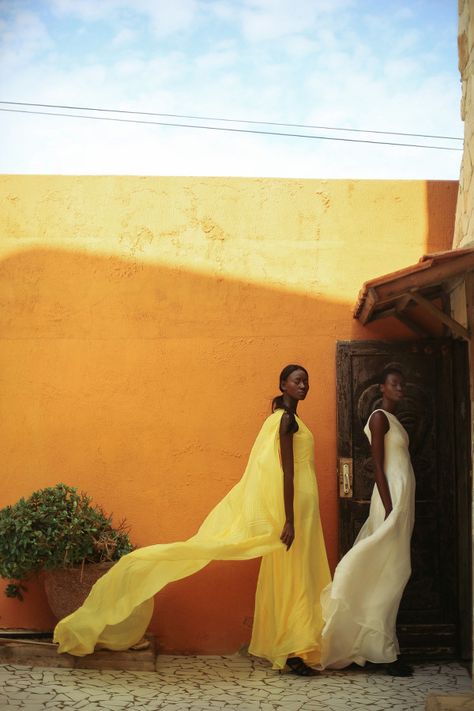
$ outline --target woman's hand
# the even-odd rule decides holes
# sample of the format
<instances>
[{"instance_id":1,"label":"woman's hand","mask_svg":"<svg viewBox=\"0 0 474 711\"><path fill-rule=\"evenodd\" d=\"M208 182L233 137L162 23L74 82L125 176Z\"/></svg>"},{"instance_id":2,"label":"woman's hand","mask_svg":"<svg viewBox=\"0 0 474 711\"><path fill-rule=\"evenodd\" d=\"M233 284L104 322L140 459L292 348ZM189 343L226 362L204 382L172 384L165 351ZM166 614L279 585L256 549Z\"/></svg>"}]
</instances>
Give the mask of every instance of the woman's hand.
<instances>
[{"instance_id":1,"label":"woman's hand","mask_svg":"<svg viewBox=\"0 0 474 711\"><path fill-rule=\"evenodd\" d=\"M280 539L285 546L287 550L289 550L294 540L295 535L294 526L293 522L286 521L281 534Z\"/></svg>"}]
</instances>

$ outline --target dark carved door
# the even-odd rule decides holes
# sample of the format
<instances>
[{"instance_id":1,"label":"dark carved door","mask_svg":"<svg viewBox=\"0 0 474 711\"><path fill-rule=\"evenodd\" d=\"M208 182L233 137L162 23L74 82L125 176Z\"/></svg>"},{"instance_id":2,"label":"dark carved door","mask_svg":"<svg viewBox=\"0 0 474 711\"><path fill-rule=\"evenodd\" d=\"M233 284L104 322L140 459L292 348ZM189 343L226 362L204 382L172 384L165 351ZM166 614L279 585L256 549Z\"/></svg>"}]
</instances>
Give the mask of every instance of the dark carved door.
<instances>
[{"instance_id":1,"label":"dark carved door","mask_svg":"<svg viewBox=\"0 0 474 711\"><path fill-rule=\"evenodd\" d=\"M398 636L403 651L420 655L455 656L471 648L469 585L469 509L470 493L467 460L462 454L467 445L468 418L467 353L462 343L442 339L434 341L423 341L400 343L364 342L341 342L337 344L338 448L338 467L340 502L340 556L349 549L368 514L370 498L374 483L370 446L363 429L371 412L381 405L377 376L387 364L397 364L405 374L407 383L405 400L397 415L409 434L411 455L416 479L416 518L412 544L412 575L404 593L398 619Z\"/></svg>"}]
</instances>

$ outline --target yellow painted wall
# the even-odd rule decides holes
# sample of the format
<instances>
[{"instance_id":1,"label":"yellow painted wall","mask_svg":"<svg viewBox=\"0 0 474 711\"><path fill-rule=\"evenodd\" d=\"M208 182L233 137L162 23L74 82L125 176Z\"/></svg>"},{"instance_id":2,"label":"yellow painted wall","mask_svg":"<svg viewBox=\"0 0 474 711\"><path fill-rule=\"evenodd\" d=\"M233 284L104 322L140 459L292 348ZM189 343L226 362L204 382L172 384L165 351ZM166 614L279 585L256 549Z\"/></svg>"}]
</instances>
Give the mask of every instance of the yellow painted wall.
<instances>
[{"instance_id":1,"label":"yellow painted wall","mask_svg":"<svg viewBox=\"0 0 474 711\"><path fill-rule=\"evenodd\" d=\"M311 374L311 391L300 412L315 434L323 523L332 565L337 561L337 519L335 437L335 345L337 340L411 337L409 331L389 320L364 328L352 318L352 307L363 281L416 262L423 252L447 249L451 246L457 185L453 182L337 181L211 178L0 176L0 414L2 426L0 507L36 489L62 481L88 492L97 503L130 523L134 541L139 545L183 539L193 534L205 515L240 477L254 438L277 390L278 371L288 362L302 362ZM234 651L249 638L258 561L215 563L191 578L172 585L158 595L153 627L166 650L217 652ZM0 597L0 626L47 627L53 622L39 585L32 584L26 603Z\"/></svg>"}]
</instances>

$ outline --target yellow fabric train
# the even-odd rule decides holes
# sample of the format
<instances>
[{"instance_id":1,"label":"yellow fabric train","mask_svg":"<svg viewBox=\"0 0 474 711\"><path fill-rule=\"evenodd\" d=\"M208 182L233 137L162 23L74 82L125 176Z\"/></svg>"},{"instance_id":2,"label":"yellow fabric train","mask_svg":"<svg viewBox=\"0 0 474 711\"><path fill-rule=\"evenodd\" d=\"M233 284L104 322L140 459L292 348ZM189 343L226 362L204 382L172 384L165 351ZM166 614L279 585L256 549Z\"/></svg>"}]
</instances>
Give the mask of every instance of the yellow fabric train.
<instances>
[{"instance_id":1,"label":"yellow fabric train","mask_svg":"<svg viewBox=\"0 0 474 711\"><path fill-rule=\"evenodd\" d=\"M320 637L323 624L319 599L321 590L329 583L330 578L319 514L317 485L314 470L313 438L307 426L297 417L299 429L294 436L294 483L295 541L288 552L279 538L285 521L279 442L279 426L283 410L277 410L264 421L253 447L243 477L209 514L196 534L186 541L143 547L121 558L93 587L83 606L57 624L54 637L60 651L80 656L92 653L97 646L115 650L127 649L142 637L150 621L153 609L153 596L167 584L195 573L213 560L234 560L263 557L257 587L253 632L249 652L270 661L274 668L283 668L288 656L298 655L312 665L320 661Z\"/></svg>"}]
</instances>

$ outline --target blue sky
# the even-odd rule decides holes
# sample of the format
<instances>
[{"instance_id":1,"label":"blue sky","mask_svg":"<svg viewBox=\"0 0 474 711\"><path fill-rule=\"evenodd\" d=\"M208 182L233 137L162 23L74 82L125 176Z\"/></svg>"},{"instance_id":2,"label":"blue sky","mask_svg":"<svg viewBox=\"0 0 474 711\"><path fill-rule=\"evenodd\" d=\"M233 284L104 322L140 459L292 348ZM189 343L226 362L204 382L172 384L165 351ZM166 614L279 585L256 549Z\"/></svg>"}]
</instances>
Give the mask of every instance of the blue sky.
<instances>
[{"instance_id":1,"label":"blue sky","mask_svg":"<svg viewBox=\"0 0 474 711\"><path fill-rule=\"evenodd\" d=\"M377 130L462 136L463 127L459 117L460 83L457 65L457 2L453 0L83 0L0 0L0 100L92 107ZM187 129L0 112L0 129L3 140L0 162L1 173L133 174L152 175L222 175L331 178L407 178L458 179L461 153L455 152ZM381 135L274 127L273 130L384 141ZM222 123L214 125L272 130L270 126ZM388 137L384 140L421 143L421 139ZM460 143L438 139L438 144L460 147Z\"/></svg>"}]
</instances>

